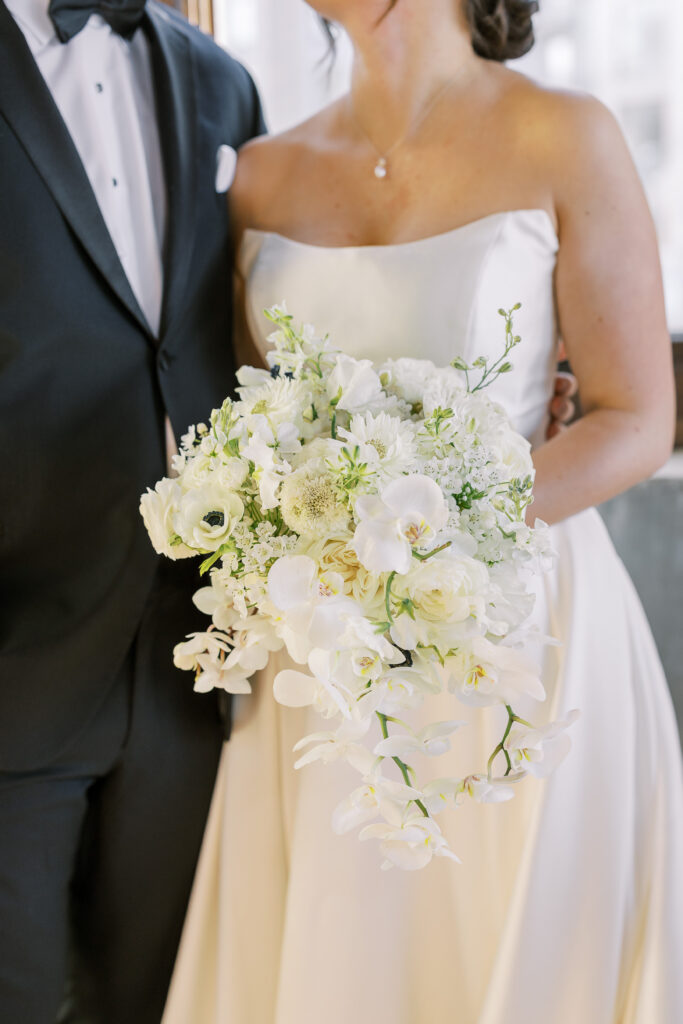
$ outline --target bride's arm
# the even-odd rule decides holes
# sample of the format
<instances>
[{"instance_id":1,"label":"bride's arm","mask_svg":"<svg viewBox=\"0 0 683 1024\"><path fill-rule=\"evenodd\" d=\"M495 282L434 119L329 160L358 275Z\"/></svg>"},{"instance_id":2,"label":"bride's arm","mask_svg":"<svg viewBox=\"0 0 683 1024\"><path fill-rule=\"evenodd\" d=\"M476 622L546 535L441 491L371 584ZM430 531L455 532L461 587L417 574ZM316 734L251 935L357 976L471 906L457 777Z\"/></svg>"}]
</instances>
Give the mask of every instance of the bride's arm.
<instances>
[{"instance_id":1,"label":"bride's arm","mask_svg":"<svg viewBox=\"0 0 683 1024\"><path fill-rule=\"evenodd\" d=\"M552 523L608 499L652 474L667 458L672 448L675 414L671 343L667 327L657 243L652 220L639 179L620 131L611 115L598 102L582 98L563 98L564 112L550 152L560 233L556 289L560 327L571 364L578 379L584 417L535 451L536 498L528 516Z\"/></svg>"}]
</instances>

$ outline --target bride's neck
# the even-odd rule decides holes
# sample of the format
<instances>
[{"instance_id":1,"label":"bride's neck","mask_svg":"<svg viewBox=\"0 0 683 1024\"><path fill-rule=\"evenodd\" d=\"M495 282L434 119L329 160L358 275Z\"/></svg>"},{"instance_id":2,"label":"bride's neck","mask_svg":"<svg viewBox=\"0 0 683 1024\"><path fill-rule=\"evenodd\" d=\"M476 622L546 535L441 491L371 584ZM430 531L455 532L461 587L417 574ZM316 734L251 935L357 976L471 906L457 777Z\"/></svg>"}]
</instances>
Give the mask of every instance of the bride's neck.
<instances>
[{"instance_id":1,"label":"bride's neck","mask_svg":"<svg viewBox=\"0 0 683 1024\"><path fill-rule=\"evenodd\" d=\"M364 19L361 24L347 26L354 50L351 92L354 112L365 131L371 131L379 144L390 144L396 137L410 133L410 128L433 97L452 80L454 90L468 81L480 62L473 51L468 27L463 16L444 14L440 4L413 3L409 0L399 0L397 6L379 23L374 19Z\"/></svg>"}]
</instances>

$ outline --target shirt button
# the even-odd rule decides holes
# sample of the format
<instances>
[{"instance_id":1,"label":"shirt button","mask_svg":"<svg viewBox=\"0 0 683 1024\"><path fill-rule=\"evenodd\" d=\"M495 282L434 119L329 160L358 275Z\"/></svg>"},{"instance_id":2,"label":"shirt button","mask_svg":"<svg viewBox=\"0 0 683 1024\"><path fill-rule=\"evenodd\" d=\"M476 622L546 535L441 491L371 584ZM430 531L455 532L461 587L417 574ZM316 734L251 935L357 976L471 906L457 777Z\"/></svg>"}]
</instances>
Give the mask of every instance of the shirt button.
<instances>
[{"instance_id":1,"label":"shirt button","mask_svg":"<svg viewBox=\"0 0 683 1024\"><path fill-rule=\"evenodd\" d=\"M112 180L112 184L115 189L118 185L118 179L115 177L113 177Z\"/></svg>"},{"instance_id":2,"label":"shirt button","mask_svg":"<svg viewBox=\"0 0 683 1024\"><path fill-rule=\"evenodd\" d=\"M95 89L97 93L102 93L104 90L103 84L101 82L97 82L96 84L95 82Z\"/></svg>"}]
</instances>

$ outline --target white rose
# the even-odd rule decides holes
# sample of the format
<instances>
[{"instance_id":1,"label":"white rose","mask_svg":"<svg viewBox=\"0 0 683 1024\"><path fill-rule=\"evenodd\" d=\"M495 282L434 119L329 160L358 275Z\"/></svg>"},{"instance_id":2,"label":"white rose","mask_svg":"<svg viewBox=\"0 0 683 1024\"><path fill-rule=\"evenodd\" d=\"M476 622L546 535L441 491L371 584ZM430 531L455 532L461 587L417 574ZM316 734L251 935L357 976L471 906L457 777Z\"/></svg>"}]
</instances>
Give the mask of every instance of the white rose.
<instances>
[{"instance_id":1,"label":"white rose","mask_svg":"<svg viewBox=\"0 0 683 1024\"><path fill-rule=\"evenodd\" d=\"M407 358L402 358L395 360L387 360L379 369L380 379L388 389L413 405L417 404L422 402L424 392L429 383L438 372L435 364L430 361Z\"/></svg>"},{"instance_id":2,"label":"white rose","mask_svg":"<svg viewBox=\"0 0 683 1024\"><path fill-rule=\"evenodd\" d=\"M396 596L407 597L413 602L417 616L421 619L438 623L456 623L465 621L474 613L481 612L488 585L488 575L486 567L478 561L467 556L454 557L447 551L412 566L408 575L396 577L392 590Z\"/></svg>"},{"instance_id":3,"label":"white rose","mask_svg":"<svg viewBox=\"0 0 683 1024\"><path fill-rule=\"evenodd\" d=\"M199 488L184 495L173 518L174 525L177 532L188 545L202 551L215 551L229 539L236 523L242 518L244 507L239 495L224 487L220 481L211 479Z\"/></svg>"},{"instance_id":4,"label":"white rose","mask_svg":"<svg viewBox=\"0 0 683 1024\"><path fill-rule=\"evenodd\" d=\"M173 517L181 497L180 487L175 480L164 478L157 483L154 490L149 489L140 499L140 511L153 546L156 552L174 560L191 557L196 553L182 543L172 543L177 536L173 523Z\"/></svg>"},{"instance_id":5,"label":"white rose","mask_svg":"<svg viewBox=\"0 0 683 1024\"><path fill-rule=\"evenodd\" d=\"M328 396L331 402L338 397L337 408L353 413L361 411L381 399L382 395L380 380L370 360L357 360L343 354L336 356L335 366L327 380Z\"/></svg>"}]
</instances>

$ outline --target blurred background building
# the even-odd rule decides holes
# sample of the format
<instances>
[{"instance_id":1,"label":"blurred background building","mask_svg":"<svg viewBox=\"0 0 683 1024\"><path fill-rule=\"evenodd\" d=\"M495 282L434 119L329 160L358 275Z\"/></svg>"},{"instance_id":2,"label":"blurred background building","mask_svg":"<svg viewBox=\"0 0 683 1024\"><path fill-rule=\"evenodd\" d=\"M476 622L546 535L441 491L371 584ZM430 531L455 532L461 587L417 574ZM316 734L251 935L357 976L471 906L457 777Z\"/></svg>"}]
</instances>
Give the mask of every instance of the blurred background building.
<instances>
[{"instance_id":1,"label":"blurred background building","mask_svg":"<svg viewBox=\"0 0 683 1024\"><path fill-rule=\"evenodd\" d=\"M683 0L542 0L536 23L537 46L515 66L546 84L588 91L603 100L619 119L642 177L656 221L664 273L668 313L678 377L679 407L678 445L683 446L683 65L679 52L683 34ZM260 89L271 130L277 131L298 122L346 89L350 70L350 54L347 42L340 37L334 62L329 62L326 42L313 11L300 0L171 0L251 69ZM661 474L600 509L619 551L633 577L647 611L683 725L683 447Z\"/></svg>"}]
</instances>

